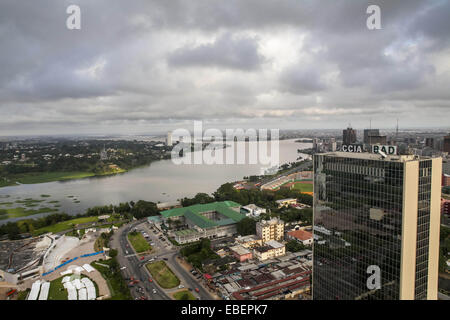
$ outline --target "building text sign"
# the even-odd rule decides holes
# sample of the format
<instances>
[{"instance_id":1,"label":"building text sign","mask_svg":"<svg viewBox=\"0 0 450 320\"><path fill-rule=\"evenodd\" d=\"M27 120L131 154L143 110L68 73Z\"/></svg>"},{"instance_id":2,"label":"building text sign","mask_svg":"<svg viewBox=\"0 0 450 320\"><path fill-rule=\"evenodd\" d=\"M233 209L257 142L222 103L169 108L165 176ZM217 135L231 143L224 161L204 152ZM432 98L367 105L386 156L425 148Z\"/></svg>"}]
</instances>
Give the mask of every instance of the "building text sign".
<instances>
[{"instance_id":1,"label":"building text sign","mask_svg":"<svg viewBox=\"0 0 450 320\"><path fill-rule=\"evenodd\" d=\"M397 146L385 145L372 145L372 153L380 153L380 151L387 155L396 155L397 153Z\"/></svg>"},{"instance_id":2,"label":"building text sign","mask_svg":"<svg viewBox=\"0 0 450 320\"><path fill-rule=\"evenodd\" d=\"M363 148L362 145L342 145L341 150L343 152L361 153L363 152Z\"/></svg>"}]
</instances>

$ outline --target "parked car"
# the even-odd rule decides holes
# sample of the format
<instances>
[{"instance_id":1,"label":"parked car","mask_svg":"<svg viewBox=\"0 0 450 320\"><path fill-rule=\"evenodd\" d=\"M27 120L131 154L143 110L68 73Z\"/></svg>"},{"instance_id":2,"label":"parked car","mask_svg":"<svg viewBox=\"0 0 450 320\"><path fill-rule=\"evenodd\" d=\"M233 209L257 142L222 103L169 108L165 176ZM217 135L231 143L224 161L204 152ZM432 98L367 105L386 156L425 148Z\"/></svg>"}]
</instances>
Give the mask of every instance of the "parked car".
<instances>
[{"instance_id":1,"label":"parked car","mask_svg":"<svg viewBox=\"0 0 450 320\"><path fill-rule=\"evenodd\" d=\"M153 289L153 293L156 294L157 293L156 289Z\"/></svg>"},{"instance_id":2,"label":"parked car","mask_svg":"<svg viewBox=\"0 0 450 320\"><path fill-rule=\"evenodd\" d=\"M179 285L178 288L181 289L186 288L182 285Z\"/></svg>"}]
</instances>

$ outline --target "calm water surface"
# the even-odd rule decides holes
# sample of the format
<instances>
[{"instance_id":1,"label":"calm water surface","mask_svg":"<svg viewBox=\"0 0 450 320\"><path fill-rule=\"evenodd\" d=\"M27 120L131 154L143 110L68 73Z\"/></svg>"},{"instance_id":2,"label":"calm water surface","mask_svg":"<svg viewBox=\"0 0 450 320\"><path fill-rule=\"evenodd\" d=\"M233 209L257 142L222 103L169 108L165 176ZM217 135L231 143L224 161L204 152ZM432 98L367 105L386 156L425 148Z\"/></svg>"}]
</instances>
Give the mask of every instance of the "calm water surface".
<instances>
[{"instance_id":1,"label":"calm water surface","mask_svg":"<svg viewBox=\"0 0 450 320\"><path fill-rule=\"evenodd\" d=\"M249 175L259 175L261 171L261 166L245 164L219 165L176 165L170 160L162 160L145 167L134 169L126 173L112 176L90 178L60 182L55 182L36 184L27 184L16 186L0 188L0 202L13 202L18 199L32 198L37 199L43 199L47 201L58 200L60 205L60 212L71 214L83 213L87 208L102 205L116 204L123 202L142 200L161 202L174 201L181 198L194 196L198 192L212 193L223 183L235 181ZM310 157L297 152L297 149L311 148L311 143L297 143L294 139L279 141L280 151L280 164L296 161L299 156ZM0 223L17 220L17 219L3 219ZM50 195L50 198L41 198L42 194ZM46 214L32 215L32 217L39 217ZM52 206L43 202L41 206Z\"/></svg>"}]
</instances>

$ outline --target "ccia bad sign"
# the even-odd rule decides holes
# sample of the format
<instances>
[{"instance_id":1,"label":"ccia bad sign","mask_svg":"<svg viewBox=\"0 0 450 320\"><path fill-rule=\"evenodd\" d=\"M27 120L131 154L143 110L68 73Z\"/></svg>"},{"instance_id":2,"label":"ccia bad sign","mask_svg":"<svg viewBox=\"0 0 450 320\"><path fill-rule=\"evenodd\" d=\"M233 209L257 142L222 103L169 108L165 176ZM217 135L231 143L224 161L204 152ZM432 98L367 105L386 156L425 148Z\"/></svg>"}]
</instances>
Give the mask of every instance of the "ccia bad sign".
<instances>
[{"instance_id":1,"label":"ccia bad sign","mask_svg":"<svg viewBox=\"0 0 450 320\"><path fill-rule=\"evenodd\" d=\"M342 145L341 150L341 151L346 152L350 152L359 153L363 152L363 148L362 145Z\"/></svg>"},{"instance_id":2,"label":"ccia bad sign","mask_svg":"<svg viewBox=\"0 0 450 320\"><path fill-rule=\"evenodd\" d=\"M380 153L380 151L387 155L396 155L397 153L397 146L383 145L372 145L372 153Z\"/></svg>"}]
</instances>

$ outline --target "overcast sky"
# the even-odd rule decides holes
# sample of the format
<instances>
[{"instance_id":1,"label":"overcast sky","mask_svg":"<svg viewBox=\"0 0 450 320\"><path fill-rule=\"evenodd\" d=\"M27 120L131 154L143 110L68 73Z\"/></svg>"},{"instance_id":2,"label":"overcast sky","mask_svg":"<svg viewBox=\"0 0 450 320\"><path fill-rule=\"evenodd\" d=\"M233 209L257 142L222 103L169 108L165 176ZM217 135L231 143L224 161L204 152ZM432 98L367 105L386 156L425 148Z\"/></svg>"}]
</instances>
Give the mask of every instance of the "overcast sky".
<instances>
[{"instance_id":1,"label":"overcast sky","mask_svg":"<svg viewBox=\"0 0 450 320\"><path fill-rule=\"evenodd\" d=\"M230 128L276 128L283 129L340 128L349 125L359 128L368 127L371 118L373 127L394 128L399 117L400 127L450 127L450 1L396 0L377 1L259 0L129 0L37 0L0 0L0 135L35 134L124 133L128 134L161 132L170 129L192 127L192 120L203 120L207 127ZM66 9L72 3L81 7L81 30L67 30L66 25ZM378 4L381 9L381 30L368 30L366 26L368 4Z\"/></svg>"}]
</instances>

